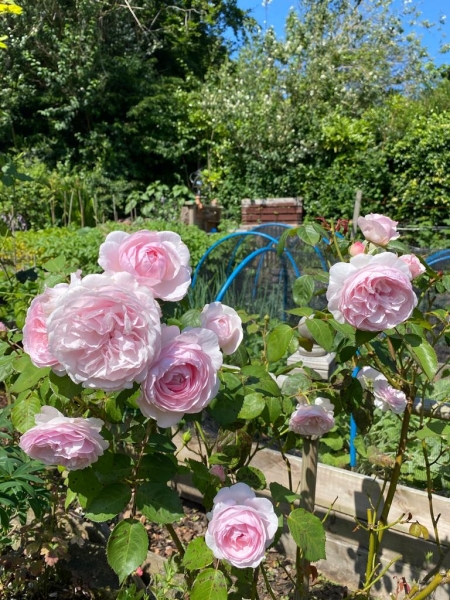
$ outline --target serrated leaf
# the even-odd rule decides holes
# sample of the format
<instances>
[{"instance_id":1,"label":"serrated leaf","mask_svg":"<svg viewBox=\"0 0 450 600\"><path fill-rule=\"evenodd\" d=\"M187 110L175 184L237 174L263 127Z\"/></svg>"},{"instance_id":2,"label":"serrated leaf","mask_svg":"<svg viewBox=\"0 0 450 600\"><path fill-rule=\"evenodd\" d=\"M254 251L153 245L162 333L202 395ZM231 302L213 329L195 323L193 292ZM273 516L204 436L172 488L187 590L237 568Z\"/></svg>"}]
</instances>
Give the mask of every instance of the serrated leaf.
<instances>
[{"instance_id":1,"label":"serrated leaf","mask_svg":"<svg viewBox=\"0 0 450 600\"><path fill-rule=\"evenodd\" d=\"M264 398L261 394L255 393L245 395L243 404L238 414L238 418L246 420L250 420L255 418L259 416L265 408L265 403Z\"/></svg>"},{"instance_id":2,"label":"serrated leaf","mask_svg":"<svg viewBox=\"0 0 450 600\"><path fill-rule=\"evenodd\" d=\"M188 545L185 552L182 563L184 567L191 571L205 568L213 562L214 556L212 552L206 544L204 536L201 536L191 541Z\"/></svg>"},{"instance_id":3,"label":"serrated leaf","mask_svg":"<svg viewBox=\"0 0 450 600\"><path fill-rule=\"evenodd\" d=\"M293 330L288 324L281 324L274 328L267 337L267 350L266 357L269 363L275 362L281 359L287 351L292 338L294 334Z\"/></svg>"},{"instance_id":4,"label":"serrated leaf","mask_svg":"<svg viewBox=\"0 0 450 600\"><path fill-rule=\"evenodd\" d=\"M281 390L283 395L290 396L296 396L303 392L308 391L311 387L311 381L305 374L299 373L295 373L288 376L283 382Z\"/></svg>"},{"instance_id":5,"label":"serrated leaf","mask_svg":"<svg viewBox=\"0 0 450 600\"><path fill-rule=\"evenodd\" d=\"M255 490L261 490L265 489L267 484L266 479L262 471L254 467L248 466L244 466L239 469L236 474L236 478L237 482L241 482L245 483Z\"/></svg>"},{"instance_id":6,"label":"serrated leaf","mask_svg":"<svg viewBox=\"0 0 450 600\"><path fill-rule=\"evenodd\" d=\"M35 421L35 417L41 410L41 405L39 397L35 394L31 394L28 398L15 402L11 412L11 418L13 425L20 433L24 433L36 425Z\"/></svg>"},{"instance_id":7,"label":"serrated leaf","mask_svg":"<svg viewBox=\"0 0 450 600\"><path fill-rule=\"evenodd\" d=\"M138 521L130 520L124 520L117 525L112 532L108 540L107 547L107 559L109 564L118 576L121 583L138 567L143 563L146 558L148 550L148 539L147 532L143 524Z\"/></svg>"},{"instance_id":8,"label":"serrated leaf","mask_svg":"<svg viewBox=\"0 0 450 600\"><path fill-rule=\"evenodd\" d=\"M65 270L66 262L66 257L63 255L59 255L59 256L44 263L42 266L43 269L51 273L58 273Z\"/></svg>"},{"instance_id":9,"label":"serrated leaf","mask_svg":"<svg viewBox=\"0 0 450 600\"><path fill-rule=\"evenodd\" d=\"M148 455L143 456L139 465L138 478L146 479L152 481L167 482L172 479L177 472L177 466L173 460L167 454L159 453L153 453Z\"/></svg>"},{"instance_id":10,"label":"serrated leaf","mask_svg":"<svg viewBox=\"0 0 450 600\"><path fill-rule=\"evenodd\" d=\"M307 224L299 227L297 231L298 237L304 242L309 245L316 246L319 242L321 238L320 233L316 230L312 224Z\"/></svg>"},{"instance_id":11,"label":"serrated leaf","mask_svg":"<svg viewBox=\"0 0 450 600\"><path fill-rule=\"evenodd\" d=\"M189 327L201 327L200 312L198 309L191 309L182 315L181 319L182 329Z\"/></svg>"},{"instance_id":12,"label":"serrated leaf","mask_svg":"<svg viewBox=\"0 0 450 600\"><path fill-rule=\"evenodd\" d=\"M333 329L324 321L317 319L306 319L305 324L317 344L329 353L333 349L334 334Z\"/></svg>"},{"instance_id":13,"label":"serrated leaf","mask_svg":"<svg viewBox=\"0 0 450 600\"><path fill-rule=\"evenodd\" d=\"M421 429L416 432L416 437L421 440L429 438L437 438L446 437L450 435L450 424L440 421L435 420L435 421L430 422Z\"/></svg>"},{"instance_id":14,"label":"serrated leaf","mask_svg":"<svg viewBox=\"0 0 450 600\"><path fill-rule=\"evenodd\" d=\"M14 383L10 388L10 392L16 394L32 388L38 382L49 374L51 368L39 368L35 366L30 362L21 373Z\"/></svg>"},{"instance_id":15,"label":"serrated leaf","mask_svg":"<svg viewBox=\"0 0 450 600\"><path fill-rule=\"evenodd\" d=\"M405 340L412 355L415 360L422 369L429 380L434 379L438 369L438 361L436 353L433 347L425 339L419 338L419 336L407 334L405 336Z\"/></svg>"},{"instance_id":16,"label":"serrated leaf","mask_svg":"<svg viewBox=\"0 0 450 600\"><path fill-rule=\"evenodd\" d=\"M162 524L172 523L182 518L184 514L180 498L176 492L163 483L155 482L145 483L138 488L136 496L136 504L139 510L151 521Z\"/></svg>"},{"instance_id":17,"label":"serrated leaf","mask_svg":"<svg viewBox=\"0 0 450 600\"><path fill-rule=\"evenodd\" d=\"M292 536L296 544L300 548L305 559L311 562L315 562L322 559L326 558L325 545L325 533L323 525L320 519L306 510L299 508L291 512L287 519L288 526Z\"/></svg>"},{"instance_id":18,"label":"serrated leaf","mask_svg":"<svg viewBox=\"0 0 450 600\"><path fill-rule=\"evenodd\" d=\"M68 375L63 376L59 376L52 372L49 372L49 380L50 386L52 390L55 395L64 399L72 400L75 396L79 396L83 389L81 384L76 384L72 381Z\"/></svg>"},{"instance_id":19,"label":"serrated leaf","mask_svg":"<svg viewBox=\"0 0 450 600\"><path fill-rule=\"evenodd\" d=\"M301 498L300 495L293 492L287 488L276 482L272 482L269 486L271 493L272 498L275 503L280 503L284 502L289 504Z\"/></svg>"},{"instance_id":20,"label":"serrated leaf","mask_svg":"<svg viewBox=\"0 0 450 600\"><path fill-rule=\"evenodd\" d=\"M307 306L309 303L314 293L314 278L309 275L303 275L296 279L293 285L292 292L294 301L297 305L302 306Z\"/></svg>"},{"instance_id":21,"label":"serrated leaf","mask_svg":"<svg viewBox=\"0 0 450 600\"><path fill-rule=\"evenodd\" d=\"M91 520L97 522L102 522L112 519L125 509L131 499L132 491L130 487L123 483L114 483L105 487L95 496L88 502L86 517Z\"/></svg>"},{"instance_id":22,"label":"serrated leaf","mask_svg":"<svg viewBox=\"0 0 450 600\"><path fill-rule=\"evenodd\" d=\"M193 585L190 596L190 600L227 600L227 586L225 577L221 571L209 568L201 572L197 577Z\"/></svg>"},{"instance_id":23,"label":"serrated leaf","mask_svg":"<svg viewBox=\"0 0 450 600\"><path fill-rule=\"evenodd\" d=\"M280 399L276 397L265 397L265 408L261 415L264 420L267 424L274 424L278 419L281 415L282 411L282 407Z\"/></svg>"},{"instance_id":24,"label":"serrated leaf","mask_svg":"<svg viewBox=\"0 0 450 600\"><path fill-rule=\"evenodd\" d=\"M8 355L4 355L0 357L0 381L2 382L6 380L14 371L14 365L13 367L15 356L12 354Z\"/></svg>"}]
</instances>

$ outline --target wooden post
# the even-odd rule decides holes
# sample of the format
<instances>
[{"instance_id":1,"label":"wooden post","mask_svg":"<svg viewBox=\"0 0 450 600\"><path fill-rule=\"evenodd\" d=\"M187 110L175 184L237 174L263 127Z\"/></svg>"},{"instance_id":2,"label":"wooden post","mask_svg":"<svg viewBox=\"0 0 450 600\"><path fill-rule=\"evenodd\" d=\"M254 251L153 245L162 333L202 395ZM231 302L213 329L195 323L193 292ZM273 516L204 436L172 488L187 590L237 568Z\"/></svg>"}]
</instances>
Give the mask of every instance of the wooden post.
<instances>
[{"instance_id":1,"label":"wooden post","mask_svg":"<svg viewBox=\"0 0 450 600\"><path fill-rule=\"evenodd\" d=\"M352 227L351 236L353 240L355 236L357 231L357 221L360 214L361 205L362 199L362 190L357 190L356 193L354 208L353 214Z\"/></svg>"}]
</instances>

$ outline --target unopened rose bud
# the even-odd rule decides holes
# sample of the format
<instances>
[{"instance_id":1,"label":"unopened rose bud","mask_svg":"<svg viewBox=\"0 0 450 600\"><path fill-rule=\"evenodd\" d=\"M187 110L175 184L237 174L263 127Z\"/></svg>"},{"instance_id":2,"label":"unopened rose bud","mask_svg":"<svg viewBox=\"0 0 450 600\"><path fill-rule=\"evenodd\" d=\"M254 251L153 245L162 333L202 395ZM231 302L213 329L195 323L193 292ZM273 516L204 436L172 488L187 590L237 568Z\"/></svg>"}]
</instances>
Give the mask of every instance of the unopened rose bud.
<instances>
[{"instance_id":1,"label":"unopened rose bud","mask_svg":"<svg viewBox=\"0 0 450 600\"><path fill-rule=\"evenodd\" d=\"M191 441L192 437L191 432L189 431L185 431L187 432L184 432L182 437L184 444L188 444Z\"/></svg>"},{"instance_id":2,"label":"unopened rose bud","mask_svg":"<svg viewBox=\"0 0 450 600\"><path fill-rule=\"evenodd\" d=\"M210 474L216 477L223 483L225 482L226 476L224 467L220 465L213 465L209 470Z\"/></svg>"},{"instance_id":3,"label":"unopened rose bud","mask_svg":"<svg viewBox=\"0 0 450 600\"><path fill-rule=\"evenodd\" d=\"M365 252L365 245L361 242L360 241L353 243L349 248L349 253L352 257L356 256Z\"/></svg>"}]
</instances>

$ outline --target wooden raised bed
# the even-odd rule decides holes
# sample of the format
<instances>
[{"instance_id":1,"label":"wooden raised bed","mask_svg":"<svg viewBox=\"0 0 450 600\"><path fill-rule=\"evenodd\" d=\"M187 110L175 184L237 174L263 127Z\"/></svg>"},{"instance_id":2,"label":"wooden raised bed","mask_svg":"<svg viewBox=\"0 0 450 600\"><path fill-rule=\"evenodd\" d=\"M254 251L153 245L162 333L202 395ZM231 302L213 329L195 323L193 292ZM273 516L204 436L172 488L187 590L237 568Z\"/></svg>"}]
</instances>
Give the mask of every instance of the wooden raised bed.
<instances>
[{"instance_id":1,"label":"wooden raised bed","mask_svg":"<svg viewBox=\"0 0 450 600\"><path fill-rule=\"evenodd\" d=\"M367 555L368 533L356 525L355 518L365 523L367 510L371 505L371 500L375 504L382 487L382 482L360 474L319 464L316 498L316 515L322 518L332 507L326 523L327 539L327 559L317 563L318 571L334 581L355 590L359 587L364 576ZM380 563L385 567L395 557L401 556L372 590L372 597L391 599L390 593L395 593L398 581L404 577L409 584L422 579L436 563L438 556L429 511L427 493L404 486L398 487L390 515L391 523L405 513L412 513L412 522L418 521L429 529L430 541L413 537L408 533L409 525L397 525L384 535ZM264 472L268 483L277 482L288 487L287 470L279 452L265 449L257 453L251 464ZM447 549L450 545L450 499L434 495L433 504L435 515L440 514L438 528L441 544ZM175 485L182 496L201 503L202 497L186 478L180 477ZM280 542L288 558L295 559L295 545L288 534L284 534ZM298 483L301 473L301 458L289 456L293 480ZM434 600L448 600L450 593L450 584L438 588L434 595ZM198 456L183 448L179 455L180 460L191 458L198 460ZM450 569L450 551L443 565L445 569ZM428 552L433 557L427 561Z\"/></svg>"}]
</instances>

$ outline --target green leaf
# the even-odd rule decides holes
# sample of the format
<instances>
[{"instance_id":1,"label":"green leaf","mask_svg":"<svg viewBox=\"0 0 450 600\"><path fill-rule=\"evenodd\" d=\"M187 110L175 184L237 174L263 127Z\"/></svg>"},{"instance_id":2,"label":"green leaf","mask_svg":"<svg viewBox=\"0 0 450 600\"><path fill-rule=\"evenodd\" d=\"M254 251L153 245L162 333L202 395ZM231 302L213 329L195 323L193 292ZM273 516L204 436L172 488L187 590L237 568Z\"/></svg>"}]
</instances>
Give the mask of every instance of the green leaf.
<instances>
[{"instance_id":1,"label":"green leaf","mask_svg":"<svg viewBox=\"0 0 450 600\"><path fill-rule=\"evenodd\" d=\"M162 524L172 523L181 519L184 515L180 498L176 492L163 483L157 482L145 483L138 488L136 496L136 504L138 509L151 521Z\"/></svg>"},{"instance_id":2,"label":"green leaf","mask_svg":"<svg viewBox=\"0 0 450 600\"><path fill-rule=\"evenodd\" d=\"M123 483L114 483L105 487L95 496L88 502L86 517L91 520L97 522L106 521L112 519L125 509L131 499L132 493L131 488L127 485Z\"/></svg>"},{"instance_id":3,"label":"green leaf","mask_svg":"<svg viewBox=\"0 0 450 600\"><path fill-rule=\"evenodd\" d=\"M264 398L262 394L256 393L245 395L243 404L241 410L239 411L238 418L246 420L250 420L256 418L261 414L265 407L265 402Z\"/></svg>"},{"instance_id":4,"label":"green leaf","mask_svg":"<svg viewBox=\"0 0 450 600\"><path fill-rule=\"evenodd\" d=\"M261 490L265 489L267 484L266 479L262 471L254 467L248 466L244 466L239 469L236 474L236 478L237 482L241 482L245 483L255 490Z\"/></svg>"},{"instance_id":5,"label":"green leaf","mask_svg":"<svg viewBox=\"0 0 450 600\"><path fill-rule=\"evenodd\" d=\"M70 471L68 478L68 486L71 491L81 495L89 499L96 496L102 488L102 486L94 473L92 465L82 470Z\"/></svg>"},{"instance_id":6,"label":"green leaf","mask_svg":"<svg viewBox=\"0 0 450 600\"><path fill-rule=\"evenodd\" d=\"M281 416L282 410L281 402L279 398L269 396L265 398L265 408L261 415L264 420L266 424L274 424L279 418Z\"/></svg>"},{"instance_id":7,"label":"green leaf","mask_svg":"<svg viewBox=\"0 0 450 600\"><path fill-rule=\"evenodd\" d=\"M317 319L307 319L305 323L309 331L316 342L316 343L329 353L333 349L334 334L333 330L327 322Z\"/></svg>"},{"instance_id":8,"label":"green leaf","mask_svg":"<svg viewBox=\"0 0 450 600\"><path fill-rule=\"evenodd\" d=\"M307 224L299 227L297 231L297 234L300 239L307 244L314 246L318 244L321 238L320 234L315 228L312 224Z\"/></svg>"},{"instance_id":9,"label":"green leaf","mask_svg":"<svg viewBox=\"0 0 450 600\"><path fill-rule=\"evenodd\" d=\"M142 523L129 519L121 522L114 528L108 540L107 547L107 559L109 564L118 576L121 583L138 567L143 563L146 558L148 550L148 538L146 529Z\"/></svg>"},{"instance_id":10,"label":"green leaf","mask_svg":"<svg viewBox=\"0 0 450 600\"><path fill-rule=\"evenodd\" d=\"M177 449L176 445L164 434L155 433L151 435L148 439L145 450L147 452L157 452L173 454Z\"/></svg>"},{"instance_id":11,"label":"green leaf","mask_svg":"<svg viewBox=\"0 0 450 600\"><path fill-rule=\"evenodd\" d=\"M13 365L15 358L15 354L11 354L7 355L0 356L0 381L3 382L13 373L14 369Z\"/></svg>"},{"instance_id":12,"label":"green leaf","mask_svg":"<svg viewBox=\"0 0 450 600\"><path fill-rule=\"evenodd\" d=\"M357 347L361 346L375 338L379 335L379 332L373 332L360 330L356 330L355 335L355 342Z\"/></svg>"},{"instance_id":13,"label":"green leaf","mask_svg":"<svg viewBox=\"0 0 450 600\"><path fill-rule=\"evenodd\" d=\"M292 291L293 295L293 299L296 304L300 306L307 306L309 303L314 293L314 278L309 275L303 275L295 280Z\"/></svg>"},{"instance_id":14,"label":"green leaf","mask_svg":"<svg viewBox=\"0 0 450 600\"><path fill-rule=\"evenodd\" d=\"M303 392L308 391L311 387L311 381L305 374L299 373L295 373L288 376L283 382L281 390L283 395L290 396L296 396Z\"/></svg>"},{"instance_id":15,"label":"green leaf","mask_svg":"<svg viewBox=\"0 0 450 600\"><path fill-rule=\"evenodd\" d=\"M425 339L419 338L419 336L407 334L405 336L405 340L412 355L415 360L422 369L429 380L434 379L438 369L438 361L436 353L433 347Z\"/></svg>"},{"instance_id":16,"label":"green leaf","mask_svg":"<svg viewBox=\"0 0 450 600\"><path fill-rule=\"evenodd\" d=\"M36 425L35 420L35 416L41 411L41 405L39 397L35 393L20 401L16 401L13 406L11 413L11 418L13 426L21 433L24 433Z\"/></svg>"},{"instance_id":17,"label":"green leaf","mask_svg":"<svg viewBox=\"0 0 450 600\"><path fill-rule=\"evenodd\" d=\"M213 562L214 556L212 552L206 544L204 535L193 540L188 544L182 563L185 568L191 571L205 568Z\"/></svg>"},{"instance_id":18,"label":"green leaf","mask_svg":"<svg viewBox=\"0 0 450 600\"><path fill-rule=\"evenodd\" d=\"M296 500L300 499L300 495L293 492L287 488L276 482L272 482L269 486L271 492L272 498L275 503L286 503L290 504Z\"/></svg>"},{"instance_id":19,"label":"green leaf","mask_svg":"<svg viewBox=\"0 0 450 600\"><path fill-rule=\"evenodd\" d=\"M68 375L59 376L52 372L50 372L49 376L49 380L50 386L54 394L59 397L65 399L72 400L75 396L79 396L83 389L81 384L76 384L72 381Z\"/></svg>"},{"instance_id":20,"label":"green leaf","mask_svg":"<svg viewBox=\"0 0 450 600\"><path fill-rule=\"evenodd\" d=\"M306 510L299 508L291 512L287 519L288 527L295 542L301 550L304 557L307 561L314 562L326 558L325 547L325 533L323 525L320 519Z\"/></svg>"},{"instance_id":21,"label":"green leaf","mask_svg":"<svg viewBox=\"0 0 450 600\"><path fill-rule=\"evenodd\" d=\"M438 438L445 437L450 435L450 424L440 421L434 421L429 423L416 433L416 437L421 440L432 437Z\"/></svg>"},{"instance_id":22,"label":"green leaf","mask_svg":"<svg viewBox=\"0 0 450 600\"><path fill-rule=\"evenodd\" d=\"M210 568L201 572L197 577L193 585L190 596L190 600L227 600L227 586L225 577L221 571Z\"/></svg>"},{"instance_id":23,"label":"green leaf","mask_svg":"<svg viewBox=\"0 0 450 600\"><path fill-rule=\"evenodd\" d=\"M269 363L275 362L281 359L287 351L292 338L294 334L293 330L288 324L281 324L274 328L267 337L267 354L266 356Z\"/></svg>"},{"instance_id":24,"label":"green leaf","mask_svg":"<svg viewBox=\"0 0 450 600\"><path fill-rule=\"evenodd\" d=\"M177 472L177 464L167 454L159 453L153 453L142 457L139 465L138 478L146 479L153 481L166 482L172 479Z\"/></svg>"},{"instance_id":25,"label":"green leaf","mask_svg":"<svg viewBox=\"0 0 450 600\"><path fill-rule=\"evenodd\" d=\"M65 270L66 262L66 257L63 255L59 255L59 256L46 262L42 266L42 268L47 271L53 273L58 273Z\"/></svg>"},{"instance_id":26,"label":"green leaf","mask_svg":"<svg viewBox=\"0 0 450 600\"><path fill-rule=\"evenodd\" d=\"M132 470L131 459L128 455L118 453L110 451L106 451L92 467L93 472L100 483L104 485L109 485L129 476Z\"/></svg>"},{"instance_id":27,"label":"green leaf","mask_svg":"<svg viewBox=\"0 0 450 600\"><path fill-rule=\"evenodd\" d=\"M201 327L200 312L198 309L191 309L182 315L181 319L182 329L189 327Z\"/></svg>"},{"instance_id":28,"label":"green leaf","mask_svg":"<svg viewBox=\"0 0 450 600\"><path fill-rule=\"evenodd\" d=\"M16 394L22 392L31 388L42 379L48 375L50 371L50 368L39 368L35 366L30 362L20 374L10 389L11 393Z\"/></svg>"}]
</instances>

